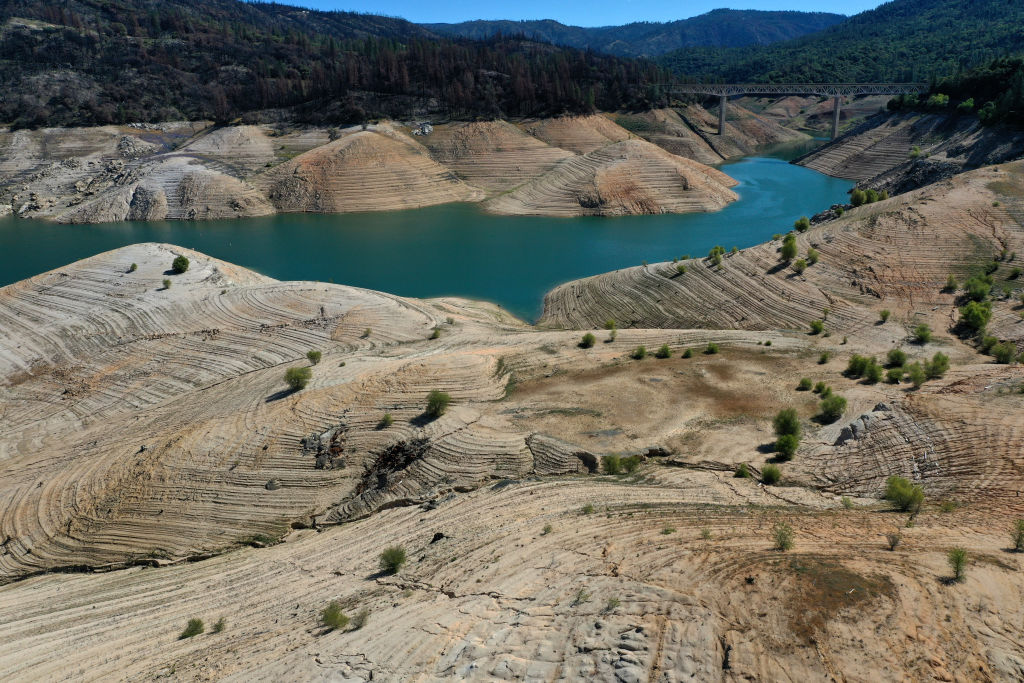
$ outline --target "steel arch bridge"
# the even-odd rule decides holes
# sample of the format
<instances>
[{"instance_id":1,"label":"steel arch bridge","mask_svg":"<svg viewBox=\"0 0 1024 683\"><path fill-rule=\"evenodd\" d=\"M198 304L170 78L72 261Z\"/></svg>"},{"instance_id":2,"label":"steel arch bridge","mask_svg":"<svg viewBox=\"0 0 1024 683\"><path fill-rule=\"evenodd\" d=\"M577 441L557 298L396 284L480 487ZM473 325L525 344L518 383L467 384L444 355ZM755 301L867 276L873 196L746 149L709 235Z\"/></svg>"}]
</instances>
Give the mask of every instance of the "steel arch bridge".
<instances>
[{"instance_id":1,"label":"steel arch bridge","mask_svg":"<svg viewBox=\"0 0 1024 683\"><path fill-rule=\"evenodd\" d=\"M837 136L842 97L861 95L889 95L918 94L927 91L929 86L923 83L785 83L701 84L676 84L662 86L668 91L677 93L716 96L720 97L719 122L719 134L723 133L727 100L729 96L746 95L808 95L829 96L833 98L833 115L832 138Z\"/></svg>"}]
</instances>

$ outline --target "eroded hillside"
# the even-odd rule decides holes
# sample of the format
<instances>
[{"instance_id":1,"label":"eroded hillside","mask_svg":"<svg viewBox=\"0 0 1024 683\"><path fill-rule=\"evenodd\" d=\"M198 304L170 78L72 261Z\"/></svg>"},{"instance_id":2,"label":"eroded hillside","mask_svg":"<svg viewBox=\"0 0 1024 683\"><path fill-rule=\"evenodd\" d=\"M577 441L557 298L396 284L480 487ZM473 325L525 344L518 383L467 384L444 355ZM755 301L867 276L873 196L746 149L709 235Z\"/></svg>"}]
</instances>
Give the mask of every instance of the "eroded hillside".
<instances>
[{"instance_id":1,"label":"eroded hillside","mask_svg":"<svg viewBox=\"0 0 1024 683\"><path fill-rule=\"evenodd\" d=\"M675 112L668 110L648 115L669 122L654 136L638 137L603 114L510 122L443 123L424 135L412 135L420 129L392 122L341 129L243 125L219 127L204 122L88 128L24 130L0 133L0 212L67 223L90 223L132 220L192 220L260 216L281 212L348 212L405 209L452 202L484 202L487 211L510 214L609 215L717 210L734 198L732 178L705 165L751 151L758 145L803 137L776 124L745 114L721 140L686 126Z\"/></svg>"},{"instance_id":2,"label":"eroded hillside","mask_svg":"<svg viewBox=\"0 0 1024 683\"><path fill-rule=\"evenodd\" d=\"M542 327L529 327L494 306L454 299L420 301L337 285L276 281L172 245L143 244L102 254L0 290L0 573L1 676L13 680L86 677L207 679L478 680L507 679L594 680L1015 680L1024 675L1018 635L1024 595L1020 555L1010 551L1009 528L1024 515L1024 374L1019 363L998 364L956 325L966 291L941 292L950 273L960 281L994 262L989 334L1020 352L1024 338L1015 252L1024 254L1024 164L977 170L815 225L796 239L800 258L816 248L819 259L798 274L774 242L712 259L631 268L565 285L549 294ZM895 347L911 365L945 353L951 365L917 386L902 376L877 382L845 373L854 353L884 359ZM795 409L803 437L791 462L774 454L772 418L782 407ZM901 513L880 497L890 474L923 486L921 510ZM320 613L334 599L352 616L367 609L365 624L331 631L321 627ZM817 392L797 389L804 377L847 399L838 419L825 419ZM405 547L409 561L396 575L378 572L377 555L390 544ZM187 619L226 620L225 629L178 640ZM968 550L966 578L952 581L945 554L956 545ZM287 391L285 368L311 365L312 379L304 390ZM425 414L427 391L448 391L452 403L440 417ZM783 522L792 530L793 548L778 549L776 531ZM184 275L165 272L179 253L192 261ZM610 474L617 455L633 455L626 474ZM912 340L922 323L934 331L927 343ZM522 140L512 131L483 129L478 133Z\"/></svg>"}]
</instances>

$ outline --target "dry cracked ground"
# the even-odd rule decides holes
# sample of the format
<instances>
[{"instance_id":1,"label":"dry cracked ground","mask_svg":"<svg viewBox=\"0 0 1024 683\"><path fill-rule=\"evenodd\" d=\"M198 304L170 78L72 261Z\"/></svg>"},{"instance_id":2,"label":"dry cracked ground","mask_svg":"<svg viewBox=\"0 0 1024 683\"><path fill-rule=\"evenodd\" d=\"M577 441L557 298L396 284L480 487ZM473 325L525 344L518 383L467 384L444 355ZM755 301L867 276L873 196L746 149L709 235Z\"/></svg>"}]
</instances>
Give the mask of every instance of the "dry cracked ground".
<instances>
[{"instance_id":1,"label":"dry cracked ground","mask_svg":"<svg viewBox=\"0 0 1024 683\"><path fill-rule=\"evenodd\" d=\"M549 294L540 324L530 327L493 305L457 299L417 300L319 282L281 282L170 244L141 244L109 252L0 289L0 676L5 680L486 680L731 681L1020 680L1024 675L1024 556L1012 552L1009 528L1024 512L1024 372L1019 364L998 364L958 334L958 292L942 291L949 273L961 280L997 256L991 334L1022 349L1024 322L1011 253L1024 254L1024 163L1009 163L966 173L816 225L797 239L800 255L815 247L821 258L800 275L780 260L776 241L727 255L719 267L707 258L631 268L563 285ZM944 352L952 367L917 389L907 382L870 384L843 375L852 354L883 356L894 347L921 361ZM772 418L781 408L797 409L805 437L775 486L760 481L772 459ZM879 499L891 474L922 484L926 503L912 516ZM849 400L844 416L829 425L818 422L819 397L796 387L805 376ZM323 352L306 389L288 392L282 376L312 349ZM333 600L349 615L368 614L360 628L325 629L319 614ZM377 555L388 546L403 546L409 559L397 574L380 573ZM958 545L970 554L964 581L951 581L946 552ZM602 473L611 454L638 455L639 467L625 476ZM452 405L437 419L424 415L430 390L449 392ZM791 550L775 550L772 532L782 522L794 531ZM667 343L672 357L632 359L637 345L654 351ZM206 633L178 639L190 618L204 619ZM186 274L166 275L175 255L192 260ZM927 345L910 341L920 323L935 330ZM597 337L591 349L578 345L586 330ZM743 462L754 476L733 476Z\"/></svg>"}]
</instances>

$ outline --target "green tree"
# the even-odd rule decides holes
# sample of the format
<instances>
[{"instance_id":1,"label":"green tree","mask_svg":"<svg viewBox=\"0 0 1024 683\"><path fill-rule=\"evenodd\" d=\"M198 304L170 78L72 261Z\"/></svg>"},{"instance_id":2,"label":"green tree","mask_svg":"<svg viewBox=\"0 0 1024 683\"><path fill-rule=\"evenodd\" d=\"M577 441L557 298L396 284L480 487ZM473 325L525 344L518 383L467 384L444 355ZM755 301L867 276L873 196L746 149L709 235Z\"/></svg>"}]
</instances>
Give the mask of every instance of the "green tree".
<instances>
[{"instance_id":1,"label":"green tree","mask_svg":"<svg viewBox=\"0 0 1024 683\"><path fill-rule=\"evenodd\" d=\"M863 190L858 189L854 189L851 193L851 198L850 196L851 203L854 207L858 207L864 204L867 200L867 196Z\"/></svg>"},{"instance_id":2,"label":"green tree","mask_svg":"<svg viewBox=\"0 0 1024 683\"><path fill-rule=\"evenodd\" d=\"M172 261L172 269L175 273L180 274L185 273L189 268L190 263L188 258L183 255L179 255Z\"/></svg>"},{"instance_id":3,"label":"green tree","mask_svg":"<svg viewBox=\"0 0 1024 683\"><path fill-rule=\"evenodd\" d=\"M795 409L789 408L780 410L775 417L773 421L773 425L776 436L791 435L799 438L801 434L801 427L799 417Z\"/></svg>"},{"instance_id":4,"label":"green tree","mask_svg":"<svg viewBox=\"0 0 1024 683\"><path fill-rule=\"evenodd\" d=\"M818 251L813 248L809 248L807 254L807 262L810 266L818 263L820 259L820 255Z\"/></svg>"},{"instance_id":5,"label":"green tree","mask_svg":"<svg viewBox=\"0 0 1024 683\"><path fill-rule=\"evenodd\" d=\"M934 379L941 378L948 370L950 366L949 358L944 354L937 352L930 361L925 364L924 368L927 379Z\"/></svg>"},{"instance_id":6,"label":"green tree","mask_svg":"<svg viewBox=\"0 0 1024 683\"><path fill-rule=\"evenodd\" d=\"M631 356L633 359L640 360L644 359L646 357L647 353L646 347L644 345L640 345L632 352Z\"/></svg>"},{"instance_id":7,"label":"green tree","mask_svg":"<svg viewBox=\"0 0 1024 683\"><path fill-rule=\"evenodd\" d=\"M969 301L965 306L960 307L959 311L961 323L971 330L977 333L981 332L985 329L991 318L992 312L990 302Z\"/></svg>"},{"instance_id":8,"label":"green tree","mask_svg":"<svg viewBox=\"0 0 1024 683\"><path fill-rule=\"evenodd\" d=\"M914 341L922 345L931 341L932 337L932 329L926 324L921 323L915 329L913 335Z\"/></svg>"},{"instance_id":9,"label":"green tree","mask_svg":"<svg viewBox=\"0 0 1024 683\"><path fill-rule=\"evenodd\" d=\"M438 390L432 390L427 397L426 415L433 419L439 418L445 413L452 399L448 393Z\"/></svg>"},{"instance_id":10,"label":"green tree","mask_svg":"<svg viewBox=\"0 0 1024 683\"><path fill-rule=\"evenodd\" d=\"M890 367L902 367L907 361L908 357L906 353L900 349L894 348L889 351L887 355L887 365Z\"/></svg>"},{"instance_id":11,"label":"green tree","mask_svg":"<svg viewBox=\"0 0 1024 683\"><path fill-rule=\"evenodd\" d=\"M794 224L794 228L799 232L805 232L809 229L811 225L810 220L805 216L801 216Z\"/></svg>"},{"instance_id":12,"label":"green tree","mask_svg":"<svg viewBox=\"0 0 1024 683\"><path fill-rule=\"evenodd\" d=\"M589 333L584 334L579 344L580 347L585 349L592 348L596 342L596 338L594 334L587 332Z\"/></svg>"},{"instance_id":13,"label":"green tree","mask_svg":"<svg viewBox=\"0 0 1024 683\"><path fill-rule=\"evenodd\" d=\"M308 384L312 376L312 370L308 367L294 367L286 369L285 380L292 390L297 391L304 389Z\"/></svg>"},{"instance_id":14,"label":"green tree","mask_svg":"<svg viewBox=\"0 0 1024 683\"><path fill-rule=\"evenodd\" d=\"M788 461L792 459L799 447L799 439L796 435L786 434L778 437L775 443L775 449L778 459L782 461Z\"/></svg>"},{"instance_id":15,"label":"green tree","mask_svg":"<svg viewBox=\"0 0 1024 683\"><path fill-rule=\"evenodd\" d=\"M309 360L311 364L315 365L319 363L322 357L322 352L315 350L309 350L306 354L307 359Z\"/></svg>"},{"instance_id":16,"label":"green tree","mask_svg":"<svg viewBox=\"0 0 1024 683\"><path fill-rule=\"evenodd\" d=\"M781 470L776 466L768 463L762 470L762 482L767 485L776 485L781 479Z\"/></svg>"},{"instance_id":17,"label":"green tree","mask_svg":"<svg viewBox=\"0 0 1024 683\"><path fill-rule=\"evenodd\" d=\"M666 359L671 357L671 350L668 344L663 344L657 351L655 354L657 358Z\"/></svg>"},{"instance_id":18,"label":"green tree","mask_svg":"<svg viewBox=\"0 0 1024 683\"><path fill-rule=\"evenodd\" d=\"M780 251L781 258L785 261L790 261L796 257L798 252L798 249L795 236L791 234L787 234L784 239Z\"/></svg>"},{"instance_id":19,"label":"green tree","mask_svg":"<svg viewBox=\"0 0 1024 683\"><path fill-rule=\"evenodd\" d=\"M918 512L924 500L924 493L921 486L913 484L905 478L893 475L887 479L884 495L884 499L891 501L900 511Z\"/></svg>"},{"instance_id":20,"label":"green tree","mask_svg":"<svg viewBox=\"0 0 1024 683\"><path fill-rule=\"evenodd\" d=\"M807 262L803 259L797 259L793 264L794 271L798 274L803 274L807 267Z\"/></svg>"},{"instance_id":21,"label":"green tree","mask_svg":"<svg viewBox=\"0 0 1024 683\"><path fill-rule=\"evenodd\" d=\"M816 335L821 334L824 330L824 320L817 319L810 322L810 330L812 335Z\"/></svg>"},{"instance_id":22,"label":"green tree","mask_svg":"<svg viewBox=\"0 0 1024 683\"><path fill-rule=\"evenodd\" d=\"M837 421L844 413L847 405L846 399L836 394L832 394L821 401L820 407L821 413L820 413L822 421L829 423Z\"/></svg>"},{"instance_id":23,"label":"green tree","mask_svg":"<svg viewBox=\"0 0 1024 683\"><path fill-rule=\"evenodd\" d=\"M926 379L927 374L923 367L918 363L915 362L904 366L904 371L913 384L914 388L917 389L921 387Z\"/></svg>"}]
</instances>

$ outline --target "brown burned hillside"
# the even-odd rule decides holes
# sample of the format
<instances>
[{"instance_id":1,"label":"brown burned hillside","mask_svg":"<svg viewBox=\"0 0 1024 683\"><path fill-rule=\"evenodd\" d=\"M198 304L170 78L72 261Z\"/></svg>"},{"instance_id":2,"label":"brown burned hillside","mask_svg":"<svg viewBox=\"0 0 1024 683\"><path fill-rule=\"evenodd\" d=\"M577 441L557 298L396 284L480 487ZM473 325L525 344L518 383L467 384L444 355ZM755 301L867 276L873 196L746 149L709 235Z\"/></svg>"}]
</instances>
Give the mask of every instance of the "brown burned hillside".
<instances>
[{"instance_id":1,"label":"brown burned hillside","mask_svg":"<svg viewBox=\"0 0 1024 683\"><path fill-rule=\"evenodd\" d=\"M471 118L588 112L666 104L665 96L649 85L673 81L673 77L653 64L515 39L494 39L484 42L442 37L404 20L341 12L321 12L284 5L223 0L206 2L135 0L75 0L63 3L20 0L0 6L0 73L12 94L0 103L0 119L20 127L121 124L126 122L212 119L225 122L239 118L354 124L374 118L433 115Z\"/></svg>"}]
</instances>

